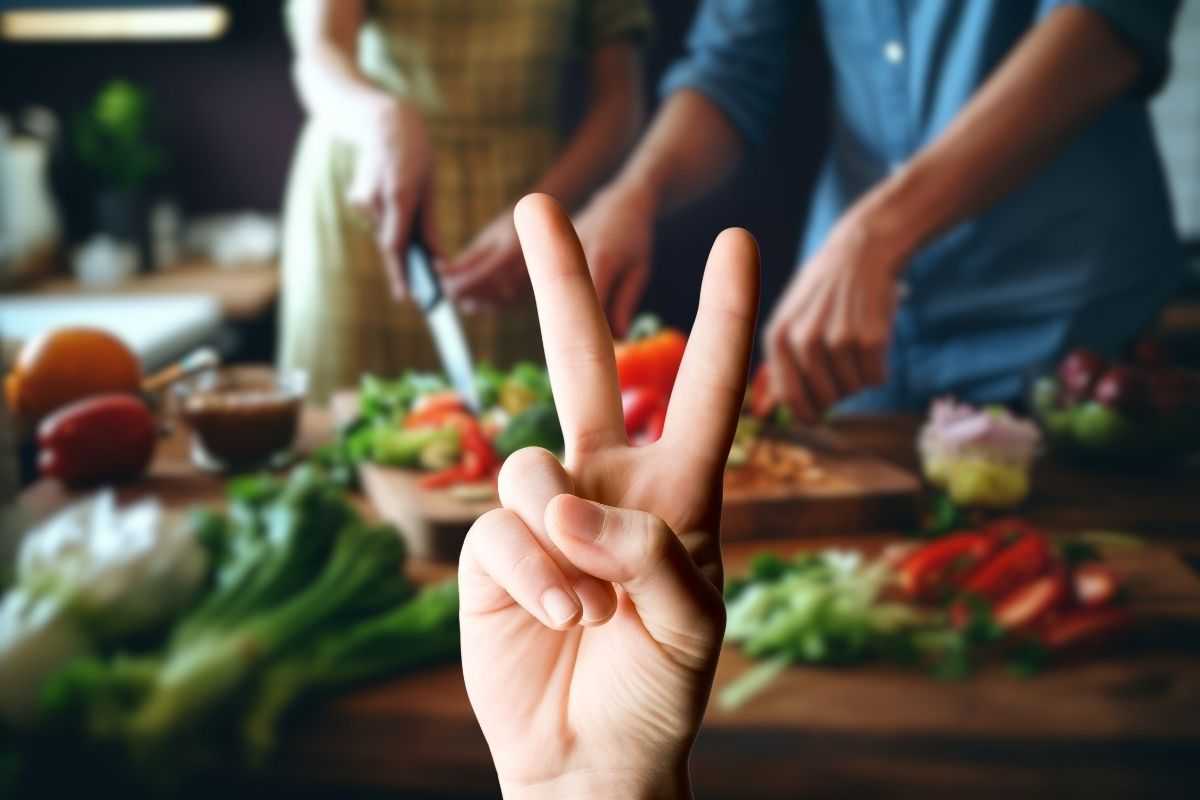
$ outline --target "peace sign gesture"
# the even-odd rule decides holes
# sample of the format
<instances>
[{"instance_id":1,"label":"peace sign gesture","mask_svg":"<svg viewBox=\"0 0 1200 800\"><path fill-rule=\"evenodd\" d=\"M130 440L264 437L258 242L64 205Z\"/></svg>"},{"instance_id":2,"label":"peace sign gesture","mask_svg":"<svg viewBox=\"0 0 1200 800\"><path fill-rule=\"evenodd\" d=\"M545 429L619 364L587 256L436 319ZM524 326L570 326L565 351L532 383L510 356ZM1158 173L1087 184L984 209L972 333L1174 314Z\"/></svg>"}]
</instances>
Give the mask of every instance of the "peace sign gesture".
<instances>
[{"instance_id":1,"label":"peace sign gesture","mask_svg":"<svg viewBox=\"0 0 1200 800\"><path fill-rule=\"evenodd\" d=\"M463 668L469 697L489 744L506 797L675 797L688 795L686 760L707 702L724 627L719 536L722 476L744 392L758 297L758 255L752 236L741 230L724 231L715 242L705 272L699 308L672 397L662 438L654 444L631 448L625 434L611 337L569 217L547 196L531 194L518 204L513 215L534 291L552 388L566 443L565 465L543 449L523 449L506 460L499 477L500 508L482 516L467 535L459 566Z\"/></svg>"}]
</instances>

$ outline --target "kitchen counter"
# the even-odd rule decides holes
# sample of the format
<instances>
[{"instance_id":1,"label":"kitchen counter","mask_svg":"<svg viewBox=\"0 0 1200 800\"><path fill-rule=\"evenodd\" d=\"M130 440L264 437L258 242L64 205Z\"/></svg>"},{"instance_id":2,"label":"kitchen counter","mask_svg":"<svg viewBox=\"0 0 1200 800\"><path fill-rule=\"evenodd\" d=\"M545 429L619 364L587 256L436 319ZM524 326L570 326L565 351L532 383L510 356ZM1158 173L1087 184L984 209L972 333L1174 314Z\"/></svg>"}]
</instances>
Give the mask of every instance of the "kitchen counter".
<instances>
[{"instance_id":1,"label":"kitchen counter","mask_svg":"<svg viewBox=\"0 0 1200 800\"><path fill-rule=\"evenodd\" d=\"M279 269L274 263L251 264L225 268L204 260L191 260L162 271L139 275L113 286L99 287L84 287L72 278L60 276L43 280L25 289L23 294L51 297L68 295L95 298L114 296L209 295L215 299L221 315L225 320L238 321L255 319L268 311L279 295L281 280Z\"/></svg>"},{"instance_id":2,"label":"kitchen counter","mask_svg":"<svg viewBox=\"0 0 1200 800\"><path fill-rule=\"evenodd\" d=\"M189 262L165 271L141 275L109 287L84 287L71 278L52 278L24 287L21 291L0 294L0 337L4 350L4 363L9 363L23 342L49 329L70 325L83 325L103 328L123 339L139 357L145 371L153 371L203 345L222 346L228 336L226 325L272 325L270 315L280 290L279 270L271 263L226 269L206 262Z\"/></svg>"},{"instance_id":3,"label":"kitchen counter","mask_svg":"<svg viewBox=\"0 0 1200 800\"><path fill-rule=\"evenodd\" d=\"M754 703L732 714L711 709L692 762L698 796L738 798L877 795L885 788L898 796L972 793L983 797L1180 795L1200 777L1200 618L1191 625L1117 656L1102 655L1049 672L1026 684L998 670L962 683L946 684L886 667L845 670L792 670L770 702ZM470 710L457 667L445 667L367 687L300 715L268 785L432 792L440 796L495 797L491 760ZM1118 529L1144 534L1148 541L1200 556L1200 474L1196 467L1158 476L1122 476L1081 472L1046 461L1039 466L1027 516L1053 529ZM189 466L185 438L178 431L162 444L148 479L122 492L128 498L154 492L171 508L220 501L220 481ZM918 421L905 416L844 419L835 426L853 446L875 452L906 467L916 466L912 446ZM1162 583L1167 605L1196 588L1197 578L1164 548L1153 548L1157 554L1141 567L1155 583ZM23 493L24 508L34 518L59 506L69 498L56 484L42 481ZM328 413L310 409L302 430L302 447L322 442L332 431ZM749 542L726 546L726 559L734 573L758 550L797 545ZM452 565L417 562L411 566L418 579L453 575ZM747 664L732 650L722 655L718 686ZM819 540L821 544L855 545L883 540L884 534Z\"/></svg>"}]
</instances>

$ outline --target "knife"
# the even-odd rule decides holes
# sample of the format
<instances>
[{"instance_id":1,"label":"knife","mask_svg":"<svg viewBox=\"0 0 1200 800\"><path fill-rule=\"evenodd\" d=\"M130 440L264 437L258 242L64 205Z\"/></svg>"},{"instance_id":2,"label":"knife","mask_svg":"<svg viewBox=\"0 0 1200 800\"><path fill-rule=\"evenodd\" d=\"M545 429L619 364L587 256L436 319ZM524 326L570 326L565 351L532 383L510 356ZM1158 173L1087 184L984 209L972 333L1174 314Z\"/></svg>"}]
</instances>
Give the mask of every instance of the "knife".
<instances>
[{"instance_id":1,"label":"knife","mask_svg":"<svg viewBox=\"0 0 1200 800\"><path fill-rule=\"evenodd\" d=\"M426 248L420 242L412 241L407 252L406 274L410 295L424 316L451 387L461 396L469 409L476 414L480 409L480 402L475 381L475 373L469 346L456 310L450 298L445 295Z\"/></svg>"}]
</instances>

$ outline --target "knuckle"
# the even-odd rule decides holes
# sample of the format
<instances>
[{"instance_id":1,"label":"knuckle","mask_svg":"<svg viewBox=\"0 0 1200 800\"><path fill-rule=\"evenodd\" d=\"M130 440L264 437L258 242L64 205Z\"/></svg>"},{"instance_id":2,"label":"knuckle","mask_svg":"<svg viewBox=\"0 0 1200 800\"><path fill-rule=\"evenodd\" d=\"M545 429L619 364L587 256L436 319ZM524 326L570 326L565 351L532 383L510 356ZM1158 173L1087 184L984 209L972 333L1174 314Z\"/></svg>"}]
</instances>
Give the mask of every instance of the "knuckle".
<instances>
[{"instance_id":1,"label":"knuckle","mask_svg":"<svg viewBox=\"0 0 1200 800\"><path fill-rule=\"evenodd\" d=\"M637 516L637 524L640 528L642 547L641 558L644 565L648 568L652 568L662 563L667 557L675 543L675 536L666 523L656 516L646 513L642 513Z\"/></svg>"}]
</instances>

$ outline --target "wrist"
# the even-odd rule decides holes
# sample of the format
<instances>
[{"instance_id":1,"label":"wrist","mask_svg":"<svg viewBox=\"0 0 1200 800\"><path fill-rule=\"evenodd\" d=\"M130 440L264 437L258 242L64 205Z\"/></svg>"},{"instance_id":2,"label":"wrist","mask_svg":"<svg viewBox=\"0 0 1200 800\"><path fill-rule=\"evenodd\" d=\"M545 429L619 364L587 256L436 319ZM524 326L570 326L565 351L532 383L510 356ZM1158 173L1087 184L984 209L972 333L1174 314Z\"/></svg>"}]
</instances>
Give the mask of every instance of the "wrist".
<instances>
[{"instance_id":1,"label":"wrist","mask_svg":"<svg viewBox=\"0 0 1200 800\"><path fill-rule=\"evenodd\" d=\"M915 162L899 169L861 198L850 210L847 215L869 238L873 244L887 254L885 259L892 274L899 274L918 249L945 225L937 198L937 183L929 179L923 164Z\"/></svg>"},{"instance_id":2,"label":"wrist","mask_svg":"<svg viewBox=\"0 0 1200 800\"><path fill-rule=\"evenodd\" d=\"M689 774L686 763L676 769L649 773L637 770L578 770L543 780L531 782L507 781L500 779L503 800L558 800L565 798L580 800L690 800L692 794Z\"/></svg>"},{"instance_id":3,"label":"wrist","mask_svg":"<svg viewBox=\"0 0 1200 800\"><path fill-rule=\"evenodd\" d=\"M652 171L632 166L621 172L615 181L601 192L605 195L616 199L621 206L635 209L649 220L657 217L662 201L664 181Z\"/></svg>"}]
</instances>

